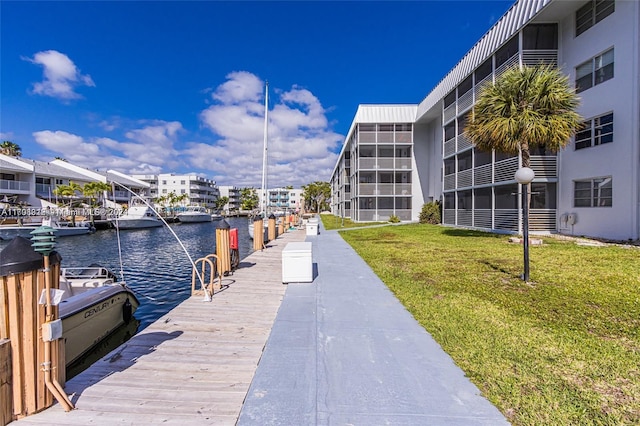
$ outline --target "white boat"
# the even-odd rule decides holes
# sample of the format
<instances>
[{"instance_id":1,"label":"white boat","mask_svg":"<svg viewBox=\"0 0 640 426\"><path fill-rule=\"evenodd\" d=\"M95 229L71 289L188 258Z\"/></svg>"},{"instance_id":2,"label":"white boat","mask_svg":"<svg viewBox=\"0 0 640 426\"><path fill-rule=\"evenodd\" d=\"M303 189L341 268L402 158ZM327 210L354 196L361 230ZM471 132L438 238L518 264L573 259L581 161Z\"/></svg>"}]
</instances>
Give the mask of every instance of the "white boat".
<instances>
[{"instance_id":1,"label":"white boat","mask_svg":"<svg viewBox=\"0 0 640 426\"><path fill-rule=\"evenodd\" d=\"M71 364L119 327L130 321L140 303L132 291L124 282L117 282L116 276L106 268L96 265L82 268L62 268L60 276L60 290L64 291L59 307L59 316L62 322L62 336L65 341L65 349L66 365Z\"/></svg>"},{"instance_id":2,"label":"white boat","mask_svg":"<svg viewBox=\"0 0 640 426\"><path fill-rule=\"evenodd\" d=\"M212 221L212 216L204 207L200 206L188 206L185 211L178 213L177 216L178 220L182 223L209 222Z\"/></svg>"},{"instance_id":3,"label":"white boat","mask_svg":"<svg viewBox=\"0 0 640 426\"><path fill-rule=\"evenodd\" d=\"M118 229L134 229L147 228L160 227L163 223L157 216L150 207L143 205L132 205L123 214L115 218L110 219L111 223Z\"/></svg>"},{"instance_id":4,"label":"white boat","mask_svg":"<svg viewBox=\"0 0 640 426\"><path fill-rule=\"evenodd\" d=\"M30 232L43 225L48 226L54 229L56 237L72 236L77 235L83 235L91 233L95 231L90 222L84 221L74 223L66 221L62 221L56 217L44 217L40 223L33 223L21 225L0 225L0 239L5 240L9 240L17 236L21 236L25 238L31 238Z\"/></svg>"}]
</instances>

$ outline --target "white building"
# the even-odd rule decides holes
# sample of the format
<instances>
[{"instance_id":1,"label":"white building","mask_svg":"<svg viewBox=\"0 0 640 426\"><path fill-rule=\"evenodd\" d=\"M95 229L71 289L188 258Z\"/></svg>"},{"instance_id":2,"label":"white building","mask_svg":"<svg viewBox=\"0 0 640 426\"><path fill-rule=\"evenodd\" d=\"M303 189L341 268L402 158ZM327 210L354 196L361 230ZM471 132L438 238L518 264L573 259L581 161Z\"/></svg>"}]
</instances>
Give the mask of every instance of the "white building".
<instances>
[{"instance_id":1,"label":"white building","mask_svg":"<svg viewBox=\"0 0 640 426\"><path fill-rule=\"evenodd\" d=\"M223 208L224 212L227 214L231 214L236 213L240 211L241 201L241 189L234 186L220 186L219 189L220 193L220 197L227 197L228 201Z\"/></svg>"},{"instance_id":2,"label":"white building","mask_svg":"<svg viewBox=\"0 0 640 426\"><path fill-rule=\"evenodd\" d=\"M405 106L360 106L332 175L333 211L359 221L384 220L393 212L403 220L417 220L422 204L431 200L442 200L443 224L503 232L518 232L522 225L519 191L514 175L521 163L521 158L477 151L462 132L466 118L484 82L493 80L509 67L543 62L556 64L574 83L582 102L578 111L585 119L586 126L561 153L532 152L531 165L536 174L532 187L530 227L534 231L572 234L623 240L640 238L640 1L606 0L521 0L516 2L422 101L411 119L396 116ZM411 126L412 156L410 208L398 210L397 173L403 171L390 161L390 131L397 126ZM410 209L411 216L397 214Z\"/></svg>"},{"instance_id":3,"label":"white building","mask_svg":"<svg viewBox=\"0 0 640 426\"><path fill-rule=\"evenodd\" d=\"M81 167L66 161L56 159L49 162L7 156L0 153L0 199L16 204L23 204L37 207L42 205L42 201L54 203L60 201L55 195L54 191L59 186L68 185L72 182L77 184L81 187L90 182L116 183L111 191L106 194L108 200L115 201L119 203L129 203L132 196L130 190L137 194L141 194L148 190L148 184L124 174L110 170L106 172L96 171ZM81 199L83 195L78 192L76 198ZM122 185L129 189L124 189Z\"/></svg>"},{"instance_id":4,"label":"white building","mask_svg":"<svg viewBox=\"0 0 640 426\"><path fill-rule=\"evenodd\" d=\"M168 195L173 192L179 196L184 194L188 194L188 199L182 204L189 205L196 205L214 209L216 202L220 196L220 192L214 181L194 174L179 174L167 173L156 175L132 175L138 179L147 182L150 186L149 197L155 198Z\"/></svg>"},{"instance_id":5,"label":"white building","mask_svg":"<svg viewBox=\"0 0 640 426\"><path fill-rule=\"evenodd\" d=\"M299 211L302 207L302 188L295 189L293 188L274 188L267 190L267 208L269 212L274 212L289 213Z\"/></svg>"}]
</instances>

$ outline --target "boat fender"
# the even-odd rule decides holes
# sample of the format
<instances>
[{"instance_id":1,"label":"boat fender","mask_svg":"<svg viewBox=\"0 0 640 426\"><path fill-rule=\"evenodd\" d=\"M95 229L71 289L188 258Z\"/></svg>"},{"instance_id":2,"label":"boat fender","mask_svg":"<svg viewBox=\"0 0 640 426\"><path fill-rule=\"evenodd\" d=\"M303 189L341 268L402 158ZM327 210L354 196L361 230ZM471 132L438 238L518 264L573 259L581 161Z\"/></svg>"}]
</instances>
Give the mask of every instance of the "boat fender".
<instances>
[{"instance_id":1,"label":"boat fender","mask_svg":"<svg viewBox=\"0 0 640 426\"><path fill-rule=\"evenodd\" d=\"M123 305L123 319L125 323L129 323L133 315L132 314L132 305L128 298L127 298L124 304Z\"/></svg>"}]
</instances>

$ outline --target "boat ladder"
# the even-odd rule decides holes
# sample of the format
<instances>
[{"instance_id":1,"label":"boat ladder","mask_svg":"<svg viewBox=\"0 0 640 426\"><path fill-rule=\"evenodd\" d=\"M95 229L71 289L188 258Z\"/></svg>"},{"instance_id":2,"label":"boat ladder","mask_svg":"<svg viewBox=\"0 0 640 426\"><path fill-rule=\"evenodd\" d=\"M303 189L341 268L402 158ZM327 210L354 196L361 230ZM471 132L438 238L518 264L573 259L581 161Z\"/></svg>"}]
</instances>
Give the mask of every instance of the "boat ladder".
<instances>
[{"instance_id":1,"label":"boat ladder","mask_svg":"<svg viewBox=\"0 0 640 426\"><path fill-rule=\"evenodd\" d=\"M191 293L192 295L199 295L210 296L221 290L222 286L222 275L218 273L220 269L218 264L220 259L214 254L210 254L202 258L197 259L192 270ZM198 266L200 266L200 274L198 274ZM208 283L206 280L208 275ZM217 283L216 282L216 277L218 278ZM198 281L200 285L198 288Z\"/></svg>"}]
</instances>

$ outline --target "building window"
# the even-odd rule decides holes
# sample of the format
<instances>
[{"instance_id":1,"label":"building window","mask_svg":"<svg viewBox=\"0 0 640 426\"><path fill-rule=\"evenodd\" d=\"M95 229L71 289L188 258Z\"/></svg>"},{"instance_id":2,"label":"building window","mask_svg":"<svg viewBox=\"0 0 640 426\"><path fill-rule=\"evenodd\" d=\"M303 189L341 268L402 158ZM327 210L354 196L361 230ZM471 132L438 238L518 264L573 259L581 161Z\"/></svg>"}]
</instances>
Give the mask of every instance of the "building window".
<instances>
[{"instance_id":1,"label":"building window","mask_svg":"<svg viewBox=\"0 0 640 426\"><path fill-rule=\"evenodd\" d=\"M575 148L576 150L613 142L613 113L609 113L586 121L582 130L575 134Z\"/></svg>"},{"instance_id":2,"label":"building window","mask_svg":"<svg viewBox=\"0 0 640 426\"><path fill-rule=\"evenodd\" d=\"M574 207L612 207L612 177L604 177L578 181L574 181Z\"/></svg>"},{"instance_id":3,"label":"building window","mask_svg":"<svg viewBox=\"0 0 640 426\"><path fill-rule=\"evenodd\" d=\"M515 36L502 46L496 53L495 56L495 64L497 68L506 62L511 58L518 53L519 49L519 43L518 36Z\"/></svg>"},{"instance_id":4,"label":"building window","mask_svg":"<svg viewBox=\"0 0 640 426\"><path fill-rule=\"evenodd\" d=\"M444 101L444 108L446 108L454 103L456 99L456 91L455 89L447 95L445 96Z\"/></svg>"},{"instance_id":5,"label":"building window","mask_svg":"<svg viewBox=\"0 0 640 426\"><path fill-rule=\"evenodd\" d=\"M576 37L578 36L597 23L614 12L615 10L615 0L591 0L576 11Z\"/></svg>"},{"instance_id":6,"label":"building window","mask_svg":"<svg viewBox=\"0 0 640 426\"><path fill-rule=\"evenodd\" d=\"M593 86L597 85L614 77L614 50L613 48L593 58L576 67L576 79L575 84L577 94Z\"/></svg>"},{"instance_id":7,"label":"building window","mask_svg":"<svg viewBox=\"0 0 640 426\"><path fill-rule=\"evenodd\" d=\"M526 26L523 31L523 50L556 50L558 47L558 37L557 24L531 24Z\"/></svg>"}]
</instances>

